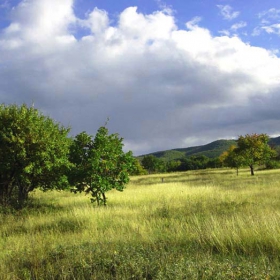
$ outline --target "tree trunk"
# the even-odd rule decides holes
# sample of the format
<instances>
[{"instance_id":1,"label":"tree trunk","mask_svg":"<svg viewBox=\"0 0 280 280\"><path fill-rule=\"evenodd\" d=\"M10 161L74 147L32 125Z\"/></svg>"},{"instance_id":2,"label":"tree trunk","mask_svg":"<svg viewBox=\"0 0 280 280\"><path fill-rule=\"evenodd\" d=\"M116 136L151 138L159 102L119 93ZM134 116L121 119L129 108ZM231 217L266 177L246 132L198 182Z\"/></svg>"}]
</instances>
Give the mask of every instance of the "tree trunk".
<instances>
[{"instance_id":1,"label":"tree trunk","mask_svg":"<svg viewBox=\"0 0 280 280\"><path fill-rule=\"evenodd\" d=\"M2 186L0 188L0 204L4 206L8 205L9 198L8 193L8 185L6 184L2 184Z\"/></svg>"},{"instance_id":2,"label":"tree trunk","mask_svg":"<svg viewBox=\"0 0 280 280\"><path fill-rule=\"evenodd\" d=\"M25 202L28 198L28 191L24 187L19 185L18 188L18 204L21 209L23 207Z\"/></svg>"},{"instance_id":3,"label":"tree trunk","mask_svg":"<svg viewBox=\"0 0 280 280\"><path fill-rule=\"evenodd\" d=\"M104 206L108 205L107 204L107 199L105 195L106 194L102 192L103 202Z\"/></svg>"},{"instance_id":4,"label":"tree trunk","mask_svg":"<svg viewBox=\"0 0 280 280\"><path fill-rule=\"evenodd\" d=\"M12 182L8 182L6 183L2 183L2 186L0 188L0 204L3 204L1 205L6 206L11 205L11 204L15 198L14 195L14 191L15 187Z\"/></svg>"},{"instance_id":5,"label":"tree trunk","mask_svg":"<svg viewBox=\"0 0 280 280\"><path fill-rule=\"evenodd\" d=\"M250 165L250 169L252 177L254 174L254 166L252 165Z\"/></svg>"}]
</instances>

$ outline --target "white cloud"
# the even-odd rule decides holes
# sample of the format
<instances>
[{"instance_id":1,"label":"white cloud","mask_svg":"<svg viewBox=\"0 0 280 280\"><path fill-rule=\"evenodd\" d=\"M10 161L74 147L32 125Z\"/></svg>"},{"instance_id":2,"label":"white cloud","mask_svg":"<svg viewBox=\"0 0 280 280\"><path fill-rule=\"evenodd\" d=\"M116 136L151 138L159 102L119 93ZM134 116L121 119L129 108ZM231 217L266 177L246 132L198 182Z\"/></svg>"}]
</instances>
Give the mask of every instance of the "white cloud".
<instances>
[{"instance_id":1,"label":"white cloud","mask_svg":"<svg viewBox=\"0 0 280 280\"><path fill-rule=\"evenodd\" d=\"M169 15L172 15L174 12L174 10L171 5L167 5L164 1L160 0L155 0L155 1L157 4L160 10L165 13Z\"/></svg>"},{"instance_id":2,"label":"white cloud","mask_svg":"<svg viewBox=\"0 0 280 280\"><path fill-rule=\"evenodd\" d=\"M272 8L271 9L264 11L258 14L259 18L265 18L275 20L280 19L280 9Z\"/></svg>"},{"instance_id":3,"label":"white cloud","mask_svg":"<svg viewBox=\"0 0 280 280\"><path fill-rule=\"evenodd\" d=\"M231 33L230 32L229 30L220 30L219 33L221 34L229 37Z\"/></svg>"},{"instance_id":4,"label":"white cloud","mask_svg":"<svg viewBox=\"0 0 280 280\"><path fill-rule=\"evenodd\" d=\"M69 34L68 29L71 24L75 22L75 17L72 10L73 0L62 0L58 1L54 0L24 0L13 11L13 23L5 30L12 36L20 38L23 42L49 42L59 37L64 36L73 37ZM16 30L13 26L17 26Z\"/></svg>"},{"instance_id":5,"label":"white cloud","mask_svg":"<svg viewBox=\"0 0 280 280\"><path fill-rule=\"evenodd\" d=\"M225 30L221 30L218 32L222 35L229 36L227 37L233 36L237 36L238 38L239 34L239 29L241 29L247 26L247 23L243 21L241 21L239 22L234 24L229 28L231 29ZM247 35L247 33L245 32L243 32L243 35Z\"/></svg>"},{"instance_id":6,"label":"white cloud","mask_svg":"<svg viewBox=\"0 0 280 280\"><path fill-rule=\"evenodd\" d=\"M239 11L233 11L233 8L229 5L217 5L217 6L219 9L222 16L225 20L232 20L238 17L240 13Z\"/></svg>"},{"instance_id":7,"label":"white cloud","mask_svg":"<svg viewBox=\"0 0 280 280\"><path fill-rule=\"evenodd\" d=\"M259 27L255 27L253 30L252 34L250 35L254 36L258 36L262 33L262 29Z\"/></svg>"},{"instance_id":8,"label":"white cloud","mask_svg":"<svg viewBox=\"0 0 280 280\"><path fill-rule=\"evenodd\" d=\"M280 131L278 110L280 83L279 73L280 59L269 51L246 44L236 37L231 38L227 36L215 37L206 29L198 26L200 18L195 18L187 23L187 29L178 29L175 17L161 10L147 15L139 13L136 7L129 7L120 14L118 23L111 27L107 12L95 8L83 21L74 15L71 0L62 0L58 3L54 0L33 0L23 2L15 10L11 24L0 35L0 99L5 103L24 102L31 104L33 100L36 106L44 112L67 125L71 124L74 134L84 130L92 133L110 117L109 127L111 132L118 132L125 139L126 147L131 148L138 154L170 148L183 147L195 138L200 145L230 135L235 136L246 133L255 132L276 133ZM88 35L78 40L74 38L76 24L88 29ZM58 9L52 15L50 11L57 5Z\"/></svg>"},{"instance_id":9,"label":"white cloud","mask_svg":"<svg viewBox=\"0 0 280 280\"><path fill-rule=\"evenodd\" d=\"M189 21L186 23L186 27L191 30L197 28L198 28L198 24L202 19L203 18L196 16L198 17L194 17L191 21Z\"/></svg>"},{"instance_id":10,"label":"white cloud","mask_svg":"<svg viewBox=\"0 0 280 280\"><path fill-rule=\"evenodd\" d=\"M280 35L280 23L276 24L273 24L269 26L264 26L261 28L267 32L267 33L271 34L275 34Z\"/></svg>"},{"instance_id":11,"label":"white cloud","mask_svg":"<svg viewBox=\"0 0 280 280\"><path fill-rule=\"evenodd\" d=\"M239 29L243 28L247 26L247 23L243 21L239 22L235 24L234 23L231 27L231 30L236 31Z\"/></svg>"},{"instance_id":12,"label":"white cloud","mask_svg":"<svg viewBox=\"0 0 280 280\"><path fill-rule=\"evenodd\" d=\"M260 25L256 27L253 31L253 36L257 36L261 35L262 32L267 32L265 33L271 34L280 35L280 9L272 8L271 9L264 11L258 14L258 15L261 20Z\"/></svg>"},{"instance_id":13,"label":"white cloud","mask_svg":"<svg viewBox=\"0 0 280 280\"><path fill-rule=\"evenodd\" d=\"M170 38L171 31L175 30L176 26L173 17L165 14L164 12L156 12L150 15L145 15L137 13L137 7L131 7L126 9L121 13L119 21L119 28L122 33L128 38L139 39L144 41L153 39L162 40Z\"/></svg>"},{"instance_id":14,"label":"white cloud","mask_svg":"<svg viewBox=\"0 0 280 280\"><path fill-rule=\"evenodd\" d=\"M78 24L85 28L89 28L90 29L92 33L100 33L104 31L108 28L109 24L109 20L108 15L106 11L95 8L88 16L86 20L78 20Z\"/></svg>"}]
</instances>

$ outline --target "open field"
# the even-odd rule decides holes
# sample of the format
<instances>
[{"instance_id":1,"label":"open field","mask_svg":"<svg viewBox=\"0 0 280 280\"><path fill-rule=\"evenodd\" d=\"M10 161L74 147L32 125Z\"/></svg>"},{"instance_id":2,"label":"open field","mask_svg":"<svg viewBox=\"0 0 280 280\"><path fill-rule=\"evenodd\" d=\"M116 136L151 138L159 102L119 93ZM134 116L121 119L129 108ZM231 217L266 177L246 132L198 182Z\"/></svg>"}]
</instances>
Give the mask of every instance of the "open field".
<instances>
[{"instance_id":1,"label":"open field","mask_svg":"<svg viewBox=\"0 0 280 280\"><path fill-rule=\"evenodd\" d=\"M0 279L142 279L280 279L280 170L266 171L257 171L255 176L250 176L249 170L242 170L237 177L235 171L228 169L218 169L133 177L124 192L113 191L108 193L108 206L97 208L90 203L90 199L82 194L77 195L67 192L35 192L32 197L32 204L21 212L0 214Z\"/></svg>"}]
</instances>

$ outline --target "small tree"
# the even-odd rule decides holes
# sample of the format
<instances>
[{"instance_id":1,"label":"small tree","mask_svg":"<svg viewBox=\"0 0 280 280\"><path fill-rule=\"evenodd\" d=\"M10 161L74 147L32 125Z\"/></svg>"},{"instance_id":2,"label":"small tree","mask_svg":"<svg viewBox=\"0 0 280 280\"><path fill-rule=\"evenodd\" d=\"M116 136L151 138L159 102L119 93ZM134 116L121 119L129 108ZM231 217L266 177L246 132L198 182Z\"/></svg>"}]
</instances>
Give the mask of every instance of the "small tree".
<instances>
[{"instance_id":1,"label":"small tree","mask_svg":"<svg viewBox=\"0 0 280 280\"><path fill-rule=\"evenodd\" d=\"M239 154L236 152L238 151L236 146L232 145L228 150L221 154L220 158L219 158L223 165L228 166L226 167L236 168L237 175L238 175L239 169L244 163L244 158Z\"/></svg>"},{"instance_id":2,"label":"small tree","mask_svg":"<svg viewBox=\"0 0 280 280\"><path fill-rule=\"evenodd\" d=\"M179 167L181 164L182 163L178 160L172 160L168 162L167 161L166 167L168 172L172 172L177 171Z\"/></svg>"},{"instance_id":3,"label":"small tree","mask_svg":"<svg viewBox=\"0 0 280 280\"><path fill-rule=\"evenodd\" d=\"M206 169L207 167L208 161L209 163L209 158L204 155L194 155L190 157L190 159L192 163L194 169Z\"/></svg>"},{"instance_id":4,"label":"small tree","mask_svg":"<svg viewBox=\"0 0 280 280\"><path fill-rule=\"evenodd\" d=\"M70 149L70 161L74 164L74 168L70 171L69 178L70 182L75 185L74 192L80 192L91 193L91 201L100 205L100 203L107 204L106 192L112 189L123 191L124 187L129 181L129 173L134 171L135 161L131 152L124 153L122 149L123 147L122 138L119 138L118 134L108 134L108 130L104 125L98 129L94 139L89 135L84 132L76 136Z\"/></svg>"},{"instance_id":5,"label":"small tree","mask_svg":"<svg viewBox=\"0 0 280 280\"><path fill-rule=\"evenodd\" d=\"M144 168L141 163L137 158L134 158L134 170L129 174L132 175L144 175L148 174L147 170L145 169Z\"/></svg>"},{"instance_id":6,"label":"small tree","mask_svg":"<svg viewBox=\"0 0 280 280\"><path fill-rule=\"evenodd\" d=\"M68 155L70 142L67 137L69 129L63 127L48 117L43 116L37 109L29 108L25 105L20 106L14 105L7 106L3 104L0 107L0 204L5 206L12 205L19 207L23 206L28 197L28 194L36 188L40 188L44 190L65 188L68 184L66 175L66 171L69 166Z\"/></svg>"},{"instance_id":7,"label":"small tree","mask_svg":"<svg viewBox=\"0 0 280 280\"><path fill-rule=\"evenodd\" d=\"M156 172L157 168L158 159L153 155L146 155L142 160L142 165L148 172L150 175L152 172Z\"/></svg>"},{"instance_id":8,"label":"small tree","mask_svg":"<svg viewBox=\"0 0 280 280\"><path fill-rule=\"evenodd\" d=\"M142 165L148 172L150 174L154 172L165 172L166 170L166 163L162 160L158 158L153 155L146 155L142 160Z\"/></svg>"},{"instance_id":9,"label":"small tree","mask_svg":"<svg viewBox=\"0 0 280 280\"><path fill-rule=\"evenodd\" d=\"M244 136L240 136L237 141L237 145L236 154L244 159L244 164L250 167L251 176L252 175L254 175L254 166L257 164L264 164L276 156L276 152L268 145L269 138L268 135L264 134L252 134L250 135L248 134Z\"/></svg>"}]
</instances>

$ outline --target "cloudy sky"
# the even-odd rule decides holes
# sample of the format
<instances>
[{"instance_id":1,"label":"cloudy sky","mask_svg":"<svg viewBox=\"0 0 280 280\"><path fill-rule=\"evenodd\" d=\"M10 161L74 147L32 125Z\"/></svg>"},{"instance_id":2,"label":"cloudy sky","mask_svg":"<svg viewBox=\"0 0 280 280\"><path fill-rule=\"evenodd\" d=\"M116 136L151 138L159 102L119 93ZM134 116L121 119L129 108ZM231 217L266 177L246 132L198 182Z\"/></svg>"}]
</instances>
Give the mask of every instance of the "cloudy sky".
<instances>
[{"instance_id":1,"label":"cloudy sky","mask_svg":"<svg viewBox=\"0 0 280 280\"><path fill-rule=\"evenodd\" d=\"M92 134L110 118L108 127L111 133L118 133L124 138L125 148L133 151L137 155L168 149L206 144L217 139L229 139L248 133L265 133L276 136L280 134L280 2L276 0L171 0L21 0L0 0L0 103L33 104L45 114L72 128L72 136L84 130Z\"/></svg>"}]
</instances>

